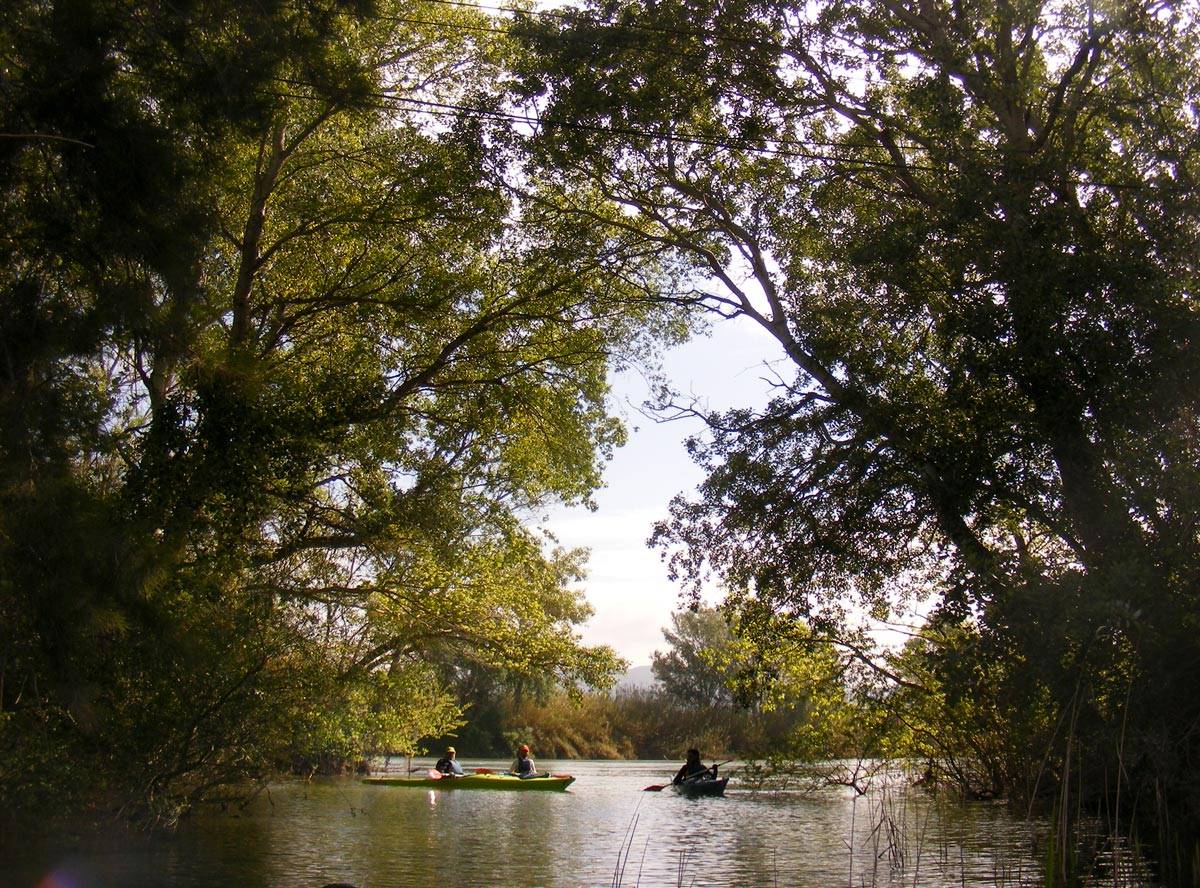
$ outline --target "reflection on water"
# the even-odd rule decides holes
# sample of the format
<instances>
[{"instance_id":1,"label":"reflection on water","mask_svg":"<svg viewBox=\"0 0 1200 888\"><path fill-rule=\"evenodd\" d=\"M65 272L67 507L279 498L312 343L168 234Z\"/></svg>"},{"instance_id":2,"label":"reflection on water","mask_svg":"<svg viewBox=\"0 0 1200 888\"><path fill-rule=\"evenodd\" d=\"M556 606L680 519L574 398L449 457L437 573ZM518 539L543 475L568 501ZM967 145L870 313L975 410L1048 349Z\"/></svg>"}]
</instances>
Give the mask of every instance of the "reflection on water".
<instances>
[{"instance_id":1,"label":"reflection on water","mask_svg":"<svg viewBox=\"0 0 1200 888\"><path fill-rule=\"evenodd\" d=\"M9 872L14 888L83 888L234 885L249 888L316 888L332 881L367 888L414 886L613 886L795 886L811 888L834 886L1036 886L1042 879L1032 829L998 805L941 802L897 784L857 797L848 789L831 789L813 796L756 793L736 787L736 773L725 798L688 799L669 792L641 792L646 785L666 782L675 768L672 762L541 762L552 771L574 773L578 779L569 792L445 791L364 785L350 778L280 784L239 816L208 814L189 819L174 837L151 841L99 836L77 841L47 840L44 847L0 850L0 872ZM504 763L479 761L463 764L504 768ZM57 881L42 881L53 870Z\"/></svg>"}]
</instances>

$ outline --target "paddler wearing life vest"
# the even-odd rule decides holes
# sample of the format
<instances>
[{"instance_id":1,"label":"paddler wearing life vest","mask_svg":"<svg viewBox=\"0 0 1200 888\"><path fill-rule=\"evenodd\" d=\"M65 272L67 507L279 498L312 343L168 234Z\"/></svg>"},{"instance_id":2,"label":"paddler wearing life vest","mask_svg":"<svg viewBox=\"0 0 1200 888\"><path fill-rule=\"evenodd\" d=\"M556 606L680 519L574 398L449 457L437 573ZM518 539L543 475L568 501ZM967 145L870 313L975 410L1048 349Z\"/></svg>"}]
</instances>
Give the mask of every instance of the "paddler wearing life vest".
<instances>
[{"instance_id":1,"label":"paddler wearing life vest","mask_svg":"<svg viewBox=\"0 0 1200 888\"><path fill-rule=\"evenodd\" d=\"M530 756L530 747L526 744L522 743L517 750L517 756L510 768L509 773L522 778L535 777L537 773L535 765Z\"/></svg>"}]
</instances>

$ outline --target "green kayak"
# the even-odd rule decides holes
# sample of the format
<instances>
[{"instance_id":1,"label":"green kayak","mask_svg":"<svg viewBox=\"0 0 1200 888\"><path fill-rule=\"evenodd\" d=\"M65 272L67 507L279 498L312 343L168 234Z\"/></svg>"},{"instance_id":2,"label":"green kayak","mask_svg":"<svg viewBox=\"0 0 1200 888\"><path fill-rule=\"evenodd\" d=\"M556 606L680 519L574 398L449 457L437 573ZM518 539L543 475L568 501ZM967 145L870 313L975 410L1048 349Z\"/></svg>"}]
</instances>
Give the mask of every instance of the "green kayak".
<instances>
[{"instance_id":1,"label":"green kayak","mask_svg":"<svg viewBox=\"0 0 1200 888\"><path fill-rule=\"evenodd\" d=\"M520 778L505 774L477 774L463 776L433 778L429 776L394 777L366 777L362 782L375 785L398 786L437 789L490 789L528 791L564 791L576 779L571 775L551 775L528 778Z\"/></svg>"}]
</instances>

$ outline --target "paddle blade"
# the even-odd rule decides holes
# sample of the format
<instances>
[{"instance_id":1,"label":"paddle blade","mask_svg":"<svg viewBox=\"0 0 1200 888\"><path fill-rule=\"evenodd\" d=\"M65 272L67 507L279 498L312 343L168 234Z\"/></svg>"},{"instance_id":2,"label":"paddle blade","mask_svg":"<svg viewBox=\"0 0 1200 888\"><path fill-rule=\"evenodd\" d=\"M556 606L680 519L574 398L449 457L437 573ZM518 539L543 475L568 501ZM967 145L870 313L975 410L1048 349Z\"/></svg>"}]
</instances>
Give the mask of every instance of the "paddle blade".
<instances>
[{"instance_id":1,"label":"paddle blade","mask_svg":"<svg viewBox=\"0 0 1200 888\"><path fill-rule=\"evenodd\" d=\"M484 775L492 774L497 773L492 769L484 767L478 767L474 769L474 773Z\"/></svg>"},{"instance_id":2,"label":"paddle blade","mask_svg":"<svg viewBox=\"0 0 1200 888\"><path fill-rule=\"evenodd\" d=\"M427 772L427 777L432 780L437 780L442 779L444 775L439 771L435 769L429 769Z\"/></svg>"},{"instance_id":3,"label":"paddle blade","mask_svg":"<svg viewBox=\"0 0 1200 888\"><path fill-rule=\"evenodd\" d=\"M658 792L663 790L667 785L651 785L644 788L643 791L650 792Z\"/></svg>"}]
</instances>

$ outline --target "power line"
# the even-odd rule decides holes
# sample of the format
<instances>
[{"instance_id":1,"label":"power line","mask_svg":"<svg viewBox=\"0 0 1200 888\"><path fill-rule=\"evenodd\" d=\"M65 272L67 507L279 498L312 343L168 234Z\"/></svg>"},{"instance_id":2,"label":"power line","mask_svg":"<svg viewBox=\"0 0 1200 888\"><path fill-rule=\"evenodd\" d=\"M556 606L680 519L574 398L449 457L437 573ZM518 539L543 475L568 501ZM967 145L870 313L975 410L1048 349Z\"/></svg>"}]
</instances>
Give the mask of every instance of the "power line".
<instances>
[{"instance_id":1,"label":"power line","mask_svg":"<svg viewBox=\"0 0 1200 888\"><path fill-rule=\"evenodd\" d=\"M666 139L683 144L748 151L765 155L857 164L866 167L934 172L945 172L950 168L914 163L901 164L889 161L831 156L789 147L772 148L745 140L721 140L627 128L598 126L541 118L537 119L455 105L444 105L445 111L434 111L438 104L396 96L386 96L389 100L430 105L423 113L448 116L452 113L473 113L530 124L637 137ZM609 28L681 37L704 37L737 45L763 47L781 53L788 52L782 44L765 40L735 37L710 30L686 30L601 19L585 14L555 10L534 10L474 3L467 0L423 0L424 4L555 19L572 24L582 23ZM496 34L509 34L506 28L397 16L387 19L410 24ZM1093 180L1086 184L1122 189L1142 189L1144 185L1109 183ZM805 140L802 145L847 149L846 143ZM649 46L642 50L677 56L680 49L664 46ZM861 62L863 57L823 50L822 54ZM982 148L961 146L956 149L962 155L979 155ZM921 151L924 146L899 144L899 150ZM782 140L770 140L784 145Z\"/></svg>"},{"instance_id":2,"label":"power line","mask_svg":"<svg viewBox=\"0 0 1200 888\"><path fill-rule=\"evenodd\" d=\"M892 161L841 156L793 147L783 147L783 140L775 140L782 146L774 148L747 140L710 138L630 127L606 126L567 120L530 116L511 112L449 102L444 102L397 95L385 92L376 92L371 95L382 102L403 103L412 106L417 112L442 117L458 117L464 115L487 119L518 123L533 127L547 127L614 136L660 140L699 147L716 148L773 156L791 157L816 161L854 164L867 168L919 170L929 172L945 172L944 168L918 164L898 164ZM806 141L801 144L816 148L846 149L852 147L838 142ZM305 85L297 81L283 80L291 85ZM299 95L291 94L284 97L309 98Z\"/></svg>"},{"instance_id":3,"label":"power line","mask_svg":"<svg viewBox=\"0 0 1200 888\"><path fill-rule=\"evenodd\" d=\"M719 148L771 156L793 157L827 163L851 164L867 169L890 170L911 170L935 173L949 173L951 167L922 164L900 164L890 161L799 150L793 147L772 148L746 141L711 139L626 127L603 126L572 121L540 118L475 106L395 95L376 91L372 96L382 102L404 103L413 107L407 110L432 116L458 118L464 115L485 119L519 123L532 127L568 129L599 134L662 140L700 147ZM1170 186L1164 184L1150 185L1144 182L1118 182L1090 178L1077 180L1073 184L1126 191L1159 190L1190 192L1190 188L1182 185ZM814 141L802 143L821 147L851 148L844 143ZM312 99L312 96L293 93L276 93L281 98ZM302 82L285 80L288 84L304 86Z\"/></svg>"},{"instance_id":4,"label":"power line","mask_svg":"<svg viewBox=\"0 0 1200 888\"><path fill-rule=\"evenodd\" d=\"M543 126L609 135L662 140L701 147L721 148L775 156L782 156L821 161L834 161L872 167L915 169L934 172L942 171L935 167L916 165L901 165L888 161L841 157L787 147L772 148L745 140L731 140L685 136L670 132L658 132L630 127L603 126L558 119L540 118L452 103L438 102L379 93L379 97L388 101L409 103L436 113L451 115L462 113L522 123L532 126ZM827 142L805 142L810 145L834 148L848 147L841 143Z\"/></svg>"}]
</instances>

